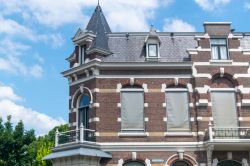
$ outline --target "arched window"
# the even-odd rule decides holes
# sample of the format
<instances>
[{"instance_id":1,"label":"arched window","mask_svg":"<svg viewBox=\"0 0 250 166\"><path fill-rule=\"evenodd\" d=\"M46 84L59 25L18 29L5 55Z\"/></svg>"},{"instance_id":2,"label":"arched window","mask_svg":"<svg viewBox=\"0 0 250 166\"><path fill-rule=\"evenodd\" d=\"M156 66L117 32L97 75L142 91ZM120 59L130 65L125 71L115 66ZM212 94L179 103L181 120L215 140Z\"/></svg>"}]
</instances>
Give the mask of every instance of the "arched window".
<instances>
[{"instance_id":1,"label":"arched window","mask_svg":"<svg viewBox=\"0 0 250 166\"><path fill-rule=\"evenodd\" d=\"M172 166L190 166L190 164L185 161L178 161L174 162Z\"/></svg>"},{"instance_id":2,"label":"arched window","mask_svg":"<svg viewBox=\"0 0 250 166\"><path fill-rule=\"evenodd\" d=\"M89 128L89 109L90 101L90 97L86 95L82 95L79 102L79 108L78 112L79 110L78 117L78 124L80 128L80 124L83 123L84 128Z\"/></svg>"},{"instance_id":3,"label":"arched window","mask_svg":"<svg viewBox=\"0 0 250 166\"><path fill-rule=\"evenodd\" d=\"M137 161L131 161L126 163L122 166L145 166L145 164L141 162Z\"/></svg>"}]
</instances>

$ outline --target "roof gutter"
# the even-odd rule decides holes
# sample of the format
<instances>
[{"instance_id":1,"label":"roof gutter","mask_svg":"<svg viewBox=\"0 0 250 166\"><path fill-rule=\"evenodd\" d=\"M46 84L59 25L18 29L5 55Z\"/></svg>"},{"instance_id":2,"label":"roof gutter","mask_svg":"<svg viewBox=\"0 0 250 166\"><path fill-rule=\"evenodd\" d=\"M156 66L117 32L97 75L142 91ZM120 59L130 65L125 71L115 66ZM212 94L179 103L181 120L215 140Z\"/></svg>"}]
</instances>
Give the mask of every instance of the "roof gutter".
<instances>
[{"instance_id":1,"label":"roof gutter","mask_svg":"<svg viewBox=\"0 0 250 166\"><path fill-rule=\"evenodd\" d=\"M85 65L80 66L73 68L70 69L61 73L64 77L66 77L77 72L83 71L89 68L93 68L97 67L101 70L115 70L119 69L126 70L133 70L133 69L137 70L141 70L160 69L191 69L193 64L193 62L102 62L98 59L95 59Z\"/></svg>"}]
</instances>

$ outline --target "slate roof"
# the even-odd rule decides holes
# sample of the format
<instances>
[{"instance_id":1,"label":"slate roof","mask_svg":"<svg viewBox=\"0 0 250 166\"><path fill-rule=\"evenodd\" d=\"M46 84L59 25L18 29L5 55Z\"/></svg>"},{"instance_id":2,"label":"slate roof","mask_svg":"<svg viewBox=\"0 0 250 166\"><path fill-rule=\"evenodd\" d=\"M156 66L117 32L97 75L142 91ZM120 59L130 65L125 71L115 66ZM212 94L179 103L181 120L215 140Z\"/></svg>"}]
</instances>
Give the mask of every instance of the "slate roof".
<instances>
[{"instance_id":1,"label":"slate roof","mask_svg":"<svg viewBox=\"0 0 250 166\"><path fill-rule=\"evenodd\" d=\"M126 36L127 33L113 33L108 35L108 42L110 50L113 54L106 57L103 57L102 61L107 62L145 62L146 52L145 44L145 40L149 32L143 33L129 33L128 39ZM195 35L200 35L204 33L175 33L173 37L171 37L170 33L160 32L156 34L158 34L161 41L160 50L160 57L161 57L159 61L166 62L177 62L188 61L189 57L186 50L192 48L196 48L198 45L197 41L194 39Z\"/></svg>"},{"instance_id":2,"label":"slate roof","mask_svg":"<svg viewBox=\"0 0 250 166\"><path fill-rule=\"evenodd\" d=\"M95 35L96 33L96 37L90 49L99 49L104 50L109 52L108 39L107 34L112 32L106 20L104 15L103 15L101 7L98 4L86 28L86 31L92 31Z\"/></svg>"},{"instance_id":3,"label":"slate roof","mask_svg":"<svg viewBox=\"0 0 250 166\"><path fill-rule=\"evenodd\" d=\"M96 36L91 47L89 51L98 49L105 51L107 56L103 56L102 59L103 62L145 62L146 55L145 40L149 34L149 32L128 32L112 33L111 30L99 4L98 4L86 28L86 31L92 31ZM195 39L195 36L203 36L205 32L177 32L173 33L163 32L158 32L153 35L158 35L161 44L159 52L160 52L160 59L157 61L164 62L176 62L191 61L186 49L194 49L198 47L198 43ZM250 49L250 33L244 33L236 32L235 35L244 36L241 40L241 47L244 49Z\"/></svg>"}]
</instances>

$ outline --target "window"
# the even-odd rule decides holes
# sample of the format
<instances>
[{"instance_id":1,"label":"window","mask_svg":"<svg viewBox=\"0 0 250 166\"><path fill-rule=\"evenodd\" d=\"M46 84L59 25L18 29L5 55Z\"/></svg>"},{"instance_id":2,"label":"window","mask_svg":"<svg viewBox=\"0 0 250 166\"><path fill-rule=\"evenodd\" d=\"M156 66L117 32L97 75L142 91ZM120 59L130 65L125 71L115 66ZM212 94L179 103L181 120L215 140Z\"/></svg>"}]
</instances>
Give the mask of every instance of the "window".
<instances>
[{"instance_id":1,"label":"window","mask_svg":"<svg viewBox=\"0 0 250 166\"><path fill-rule=\"evenodd\" d=\"M89 128L89 108L90 100L89 96L85 95L83 95L80 100L79 105L78 121L78 125L80 128L81 123L83 124L84 128ZM88 140L87 136L87 132L86 130L84 136L86 137L83 139Z\"/></svg>"},{"instance_id":2,"label":"window","mask_svg":"<svg viewBox=\"0 0 250 166\"><path fill-rule=\"evenodd\" d=\"M157 44L148 44L148 57L151 58L157 58L158 56L158 51Z\"/></svg>"},{"instance_id":3,"label":"window","mask_svg":"<svg viewBox=\"0 0 250 166\"><path fill-rule=\"evenodd\" d=\"M215 127L235 127L239 126L237 125L236 106L235 91L217 91L215 90L211 92L212 109L214 124Z\"/></svg>"},{"instance_id":4,"label":"window","mask_svg":"<svg viewBox=\"0 0 250 166\"><path fill-rule=\"evenodd\" d=\"M182 132L188 131L190 130L189 117L189 110L188 93L186 89L166 89L166 100L167 128L168 131L184 131Z\"/></svg>"},{"instance_id":5,"label":"window","mask_svg":"<svg viewBox=\"0 0 250 166\"><path fill-rule=\"evenodd\" d=\"M228 58L227 42L226 39L210 39L212 52L212 59L217 60L227 60Z\"/></svg>"},{"instance_id":6,"label":"window","mask_svg":"<svg viewBox=\"0 0 250 166\"><path fill-rule=\"evenodd\" d=\"M122 165L125 166L144 166L146 165L142 163L137 161L132 161L128 162Z\"/></svg>"},{"instance_id":7,"label":"window","mask_svg":"<svg viewBox=\"0 0 250 166\"><path fill-rule=\"evenodd\" d=\"M81 45L80 48L80 53L79 58L80 56L79 60L80 64L84 64L85 63L86 55L85 57L86 51L86 45Z\"/></svg>"},{"instance_id":8,"label":"window","mask_svg":"<svg viewBox=\"0 0 250 166\"><path fill-rule=\"evenodd\" d=\"M144 132L144 97L143 90L141 89L134 89L131 88L127 89L122 89L121 94L121 128L122 132Z\"/></svg>"}]
</instances>

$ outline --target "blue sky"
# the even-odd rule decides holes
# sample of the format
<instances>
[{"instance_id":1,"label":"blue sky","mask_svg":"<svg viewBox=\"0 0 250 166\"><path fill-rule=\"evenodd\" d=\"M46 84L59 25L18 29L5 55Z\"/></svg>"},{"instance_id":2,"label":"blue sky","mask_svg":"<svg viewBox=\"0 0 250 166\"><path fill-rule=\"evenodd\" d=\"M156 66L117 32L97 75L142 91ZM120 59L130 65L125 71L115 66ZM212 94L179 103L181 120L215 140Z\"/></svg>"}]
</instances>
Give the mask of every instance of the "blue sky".
<instances>
[{"instance_id":1,"label":"blue sky","mask_svg":"<svg viewBox=\"0 0 250 166\"><path fill-rule=\"evenodd\" d=\"M14 123L22 119L27 129L34 128L38 135L46 133L55 126L68 121L68 81L60 73L68 68L68 63L64 60L72 53L74 46L71 39L79 27L85 28L86 25L97 3L97 0L34 0L0 0L0 115L5 119L7 115L12 115ZM203 31L203 21L228 21L232 22L232 26L237 32L250 31L250 0L100 0L101 6L113 32L118 31L148 31L151 23L160 31Z\"/></svg>"}]
</instances>

